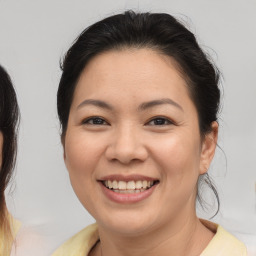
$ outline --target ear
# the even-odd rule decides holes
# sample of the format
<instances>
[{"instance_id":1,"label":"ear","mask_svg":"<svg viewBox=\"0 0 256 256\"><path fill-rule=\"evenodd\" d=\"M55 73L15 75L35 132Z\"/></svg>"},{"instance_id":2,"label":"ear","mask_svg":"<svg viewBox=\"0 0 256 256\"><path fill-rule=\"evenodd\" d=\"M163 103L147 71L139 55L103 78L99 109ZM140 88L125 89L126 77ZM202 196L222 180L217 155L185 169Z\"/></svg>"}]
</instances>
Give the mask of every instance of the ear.
<instances>
[{"instance_id":1,"label":"ear","mask_svg":"<svg viewBox=\"0 0 256 256\"><path fill-rule=\"evenodd\" d=\"M63 146L63 157L65 163L66 161L66 157L65 148Z\"/></svg>"},{"instance_id":2,"label":"ear","mask_svg":"<svg viewBox=\"0 0 256 256\"><path fill-rule=\"evenodd\" d=\"M63 149L63 155L64 163L66 159L65 144L65 135L63 132L61 135L61 142Z\"/></svg>"},{"instance_id":3,"label":"ear","mask_svg":"<svg viewBox=\"0 0 256 256\"><path fill-rule=\"evenodd\" d=\"M215 120L213 123L212 121L211 128L212 128L210 132L206 134L204 138L203 137L201 154L200 163L200 174L205 174L207 171L214 156L216 147L217 146L218 132L219 125L218 124Z\"/></svg>"},{"instance_id":4,"label":"ear","mask_svg":"<svg viewBox=\"0 0 256 256\"><path fill-rule=\"evenodd\" d=\"M65 146L65 139L62 140L63 152L63 156L64 162L67 170L68 172L67 160Z\"/></svg>"}]
</instances>

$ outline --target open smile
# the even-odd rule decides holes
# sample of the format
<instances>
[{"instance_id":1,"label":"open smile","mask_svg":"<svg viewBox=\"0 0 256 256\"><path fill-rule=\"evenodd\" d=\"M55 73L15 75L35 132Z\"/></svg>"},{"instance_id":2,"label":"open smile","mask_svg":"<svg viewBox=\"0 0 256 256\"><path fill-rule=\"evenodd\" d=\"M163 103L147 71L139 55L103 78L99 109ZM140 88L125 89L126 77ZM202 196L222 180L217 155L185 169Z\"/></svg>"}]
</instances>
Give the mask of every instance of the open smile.
<instances>
[{"instance_id":1,"label":"open smile","mask_svg":"<svg viewBox=\"0 0 256 256\"><path fill-rule=\"evenodd\" d=\"M120 181L114 180L106 180L101 183L107 188L117 193L126 194L139 193L149 189L153 186L160 182L158 180L152 181L154 180L149 181L145 180L139 180L135 181L133 180L129 181L125 181L121 180Z\"/></svg>"},{"instance_id":2,"label":"open smile","mask_svg":"<svg viewBox=\"0 0 256 256\"><path fill-rule=\"evenodd\" d=\"M160 182L159 180L148 177L136 175L130 176L113 175L111 176L105 177L99 180L98 180L104 194L108 198L112 201L119 203L135 203L145 199L150 196L153 192L155 188Z\"/></svg>"}]
</instances>

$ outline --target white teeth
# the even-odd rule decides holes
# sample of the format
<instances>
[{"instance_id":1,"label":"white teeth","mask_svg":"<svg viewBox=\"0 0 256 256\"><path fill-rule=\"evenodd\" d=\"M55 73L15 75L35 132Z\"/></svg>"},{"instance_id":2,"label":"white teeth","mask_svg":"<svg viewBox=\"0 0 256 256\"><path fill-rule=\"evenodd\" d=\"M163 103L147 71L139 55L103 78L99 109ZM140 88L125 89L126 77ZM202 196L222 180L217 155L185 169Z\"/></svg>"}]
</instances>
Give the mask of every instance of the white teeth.
<instances>
[{"instance_id":1,"label":"white teeth","mask_svg":"<svg viewBox=\"0 0 256 256\"><path fill-rule=\"evenodd\" d=\"M142 188L142 181L136 181L136 189L138 189Z\"/></svg>"},{"instance_id":2,"label":"white teeth","mask_svg":"<svg viewBox=\"0 0 256 256\"><path fill-rule=\"evenodd\" d=\"M138 189L134 190L121 190L117 189L117 190L114 189L113 191L117 193L125 194L129 194L138 193L145 191L145 189L140 189L136 190Z\"/></svg>"},{"instance_id":3,"label":"white teeth","mask_svg":"<svg viewBox=\"0 0 256 256\"><path fill-rule=\"evenodd\" d=\"M113 189L118 189L118 184L116 180L115 179L112 183Z\"/></svg>"},{"instance_id":4,"label":"white teeth","mask_svg":"<svg viewBox=\"0 0 256 256\"><path fill-rule=\"evenodd\" d=\"M126 190L127 186L127 183L124 181L119 181L118 184L118 189L122 190Z\"/></svg>"},{"instance_id":5,"label":"white teeth","mask_svg":"<svg viewBox=\"0 0 256 256\"><path fill-rule=\"evenodd\" d=\"M143 180L133 181L127 181L129 182L123 181L119 181L113 180L115 181L108 180L103 182L106 187L110 189L113 189L113 191L121 193L138 193L143 191L150 187L155 183L152 181Z\"/></svg>"},{"instance_id":6,"label":"white teeth","mask_svg":"<svg viewBox=\"0 0 256 256\"><path fill-rule=\"evenodd\" d=\"M107 187L112 188L113 188L113 184L112 181L109 180L108 183Z\"/></svg>"},{"instance_id":7,"label":"white teeth","mask_svg":"<svg viewBox=\"0 0 256 256\"><path fill-rule=\"evenodd\" d=\"M145 179L142 183L142 187L145 188L147 188L147 181Z\"/></svg>"},{"instance_id":8,"label":"white teeth","mask_svg":"<svg viewBox=\"0 0 256 256\"><path fill-rule=\"evenodd\" d=\"M129 181L127 184L127 189L130 190L128 189L133 190L137 187L135 187L135 182L133 181Z\"/></svg>"}]
</instances>

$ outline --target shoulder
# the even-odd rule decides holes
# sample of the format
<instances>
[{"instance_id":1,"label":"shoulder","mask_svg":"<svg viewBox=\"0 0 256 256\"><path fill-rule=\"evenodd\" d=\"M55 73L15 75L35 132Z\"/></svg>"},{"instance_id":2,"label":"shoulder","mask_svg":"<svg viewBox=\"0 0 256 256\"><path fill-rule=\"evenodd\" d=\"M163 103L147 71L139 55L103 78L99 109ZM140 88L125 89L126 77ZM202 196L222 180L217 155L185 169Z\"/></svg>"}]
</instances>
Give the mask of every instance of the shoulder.
<instances>
[{"instance_id":1,"label":"shoulder","mask_svg":"<svg viewBox=\"0 0 256 256\"><path fill-rule=\"evenodd\" d=\"M211 230L213 226L215 226L216 232L215 236L213 238L205 249L200 256L217 256L215 255L222 256L245 256L247 255L247 251L245 245L222 227L219 225L208 221L202 220L202 223L207 227L209 226Z\"/></svg>"},{"instance_id":2,"label":"shoulder","mask_svg":"<svg viewBox=\"0 0 256 256\"><path fill-rule=\"evenodd\" d=\"M20 229L22 225L20 221L15 219L10 215L10 220L12 232L14 236L15 238Z\"/></svg>"},{"instance_id":3,"label":"shoulder","mask_svg":"<svg viewBox=\"0 0 256 256\"><path fill-rule=\"evenodd\" d=\"M48 250L49 251L44 237L37 231L35 227L26 225L23 224L19 229L15 237L10 256L18 255L21 256L34 255L41 256L46 255L46 251Z\"/></svg>"},{"instance_id":4,"label":"shoulder","mask_svg":"<svg viewBox=\"0 0 256 256\"><path fill-rule=\"evenodd\" d=\"M67 241L56 250L52 255L53 256L78 256L82 255L84 256L88 254L91 249L96 243L99 239L97 224L93 224L88 226L76 234Z\"/></svg>"},{"instance_id":5,"label":"shoulder","mask_svg":"<svg viewBox=\"0 0 256 256\"><path fill-rule=\"evenodd\" d=\"M21 226L21 224L18 220L14 219L10 213L8 211L7 213L7 219L8 227L10 227L10 234L9 234L4 233L6 232L5 230L0 228L0 255L10 254L10 252L12 245L15 241L17 234Z\"/></svg>"}]
</instances>

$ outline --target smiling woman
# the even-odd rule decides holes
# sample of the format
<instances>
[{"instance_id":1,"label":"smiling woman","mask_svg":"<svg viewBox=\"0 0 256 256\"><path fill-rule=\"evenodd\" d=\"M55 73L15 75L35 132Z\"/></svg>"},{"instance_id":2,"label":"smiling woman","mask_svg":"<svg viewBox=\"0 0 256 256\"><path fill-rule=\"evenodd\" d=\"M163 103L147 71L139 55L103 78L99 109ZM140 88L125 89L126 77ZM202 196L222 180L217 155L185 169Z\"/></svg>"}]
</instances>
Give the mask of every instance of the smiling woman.
<instances>
[{"instance_id":1,"label":"smiling woman","mask_svg":"<svg viewBox=\"0 0 256 256\"><path fill-rule=\"evenodd\" d=\"M218 134L218 125L217 118L220 96L218 85L218 72L199 47L193 34L173 17L167 14L136 13L129 11L103 20L91 26L82 33L67 53L63 63L63 72L58 91L58 113L62 128L62 140L64 151L64 158L73 188L80 201L96 220L96 224L86 228L68 241L56 251L53 255L99 255L103 256L114 255L204 255L247 255L244 245L218 225L198 218L195 207L196 199L199 195L198 186L199 180L204 181L211 187L218 200L217 192L207 176L207 171L214 156Z\"/></svg>"}]
</instances>

